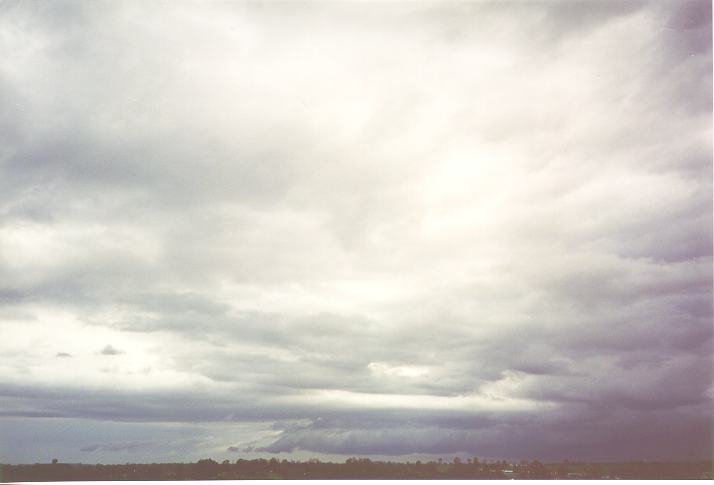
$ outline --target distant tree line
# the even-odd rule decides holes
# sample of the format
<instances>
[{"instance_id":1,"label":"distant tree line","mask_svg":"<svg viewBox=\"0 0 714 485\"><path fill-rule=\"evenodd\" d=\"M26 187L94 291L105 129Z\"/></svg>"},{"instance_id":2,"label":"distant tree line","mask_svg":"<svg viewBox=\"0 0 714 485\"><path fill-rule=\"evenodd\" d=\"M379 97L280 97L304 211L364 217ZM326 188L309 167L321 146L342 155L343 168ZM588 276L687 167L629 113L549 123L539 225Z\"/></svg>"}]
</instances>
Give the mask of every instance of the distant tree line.
<instances>
[{"instance_id":1,"label":"distant tree line","mask_svg":"<svg viewBox=\"0 0 714 485\"><path fill-rule=\"evenodd\" d=\"M48 464L18 465L0 465L0 482L39 481L172 480L269 479L512 479L712 479L712 461L683 462L573 463L568 462L544 464L536 460L511 463L503 461L483 462L476 458L464 460L455 458L449 462L443 460L423 462L419 461L406 463L375 461L365 458L349 458L343 463L322 462L315 459L305 461L279 460L274 458L249 460L242 459L232 462L226 460L220 463L212 459L202 459L195 463L173 463L151 464L95 465L59 463L56 459Z\"/></svg>"}]
</instances>

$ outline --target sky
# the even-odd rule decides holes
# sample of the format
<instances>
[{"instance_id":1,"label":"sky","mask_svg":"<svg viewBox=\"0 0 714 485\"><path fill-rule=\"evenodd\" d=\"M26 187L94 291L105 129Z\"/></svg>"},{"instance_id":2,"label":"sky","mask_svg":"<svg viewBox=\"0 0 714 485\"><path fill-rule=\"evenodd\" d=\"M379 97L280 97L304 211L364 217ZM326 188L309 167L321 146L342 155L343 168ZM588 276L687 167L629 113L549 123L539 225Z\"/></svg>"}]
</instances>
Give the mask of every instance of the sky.
<instances>
[{"instance_id":1,"label":"sky","mask_svg":"<svg viewBox=\"0 0 714 485\"><path fill-rule=\"evenodd\" d=\"M166 462L263 457L342 460L352 455L393 460L457 456L515 460L682 460L710 458L713 452L712 201L712 29L710 1L518 1L337 3L110 1L1 1L0 13L0 463L71 462L95 463Z\"/></svg>"}]
</instances>

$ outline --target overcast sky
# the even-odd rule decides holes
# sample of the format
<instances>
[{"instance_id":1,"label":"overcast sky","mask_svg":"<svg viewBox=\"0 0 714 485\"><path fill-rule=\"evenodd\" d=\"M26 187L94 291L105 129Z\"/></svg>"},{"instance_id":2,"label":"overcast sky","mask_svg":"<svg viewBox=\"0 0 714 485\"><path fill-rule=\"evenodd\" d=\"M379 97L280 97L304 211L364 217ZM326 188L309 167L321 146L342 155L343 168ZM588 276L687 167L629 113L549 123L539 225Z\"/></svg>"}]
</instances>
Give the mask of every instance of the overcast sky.
<instances>
[{"instance_id":1,"label":"overcast sky","mask_svg":"<svg viewBox=\"0 0 714 485\"><path fill-rule=\"evenodd\" d=\"M0 462L143 462L212 459L370 456L401 460L424 456L558 460L694 459L712 457L712 48L710 1L278 3L118 1L3 1L0 11Z\"/></svg>"}]
</instances>

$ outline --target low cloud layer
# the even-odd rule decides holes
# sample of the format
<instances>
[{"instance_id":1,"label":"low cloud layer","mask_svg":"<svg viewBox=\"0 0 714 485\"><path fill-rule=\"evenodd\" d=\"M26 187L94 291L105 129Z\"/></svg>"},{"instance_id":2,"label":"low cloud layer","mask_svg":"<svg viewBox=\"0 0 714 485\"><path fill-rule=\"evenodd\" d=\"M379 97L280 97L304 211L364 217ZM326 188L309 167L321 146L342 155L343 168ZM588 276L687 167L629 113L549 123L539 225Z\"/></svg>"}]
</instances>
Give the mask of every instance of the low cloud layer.
<instances>
[{"instance_id":1,"label":"low cloud layer","mask_svg":"<svg viewBox=\"0 0 714 485\"><path fill-rule=\"evenodd\" d=\"M312 4L5 2L0 7L0 323L0 462L35 462L58 458L86 462L169 461L260 456L391 457L462 455L514 459L697 459L712 454L712 45L709 1Z\"/></svg>"}]
</instances>

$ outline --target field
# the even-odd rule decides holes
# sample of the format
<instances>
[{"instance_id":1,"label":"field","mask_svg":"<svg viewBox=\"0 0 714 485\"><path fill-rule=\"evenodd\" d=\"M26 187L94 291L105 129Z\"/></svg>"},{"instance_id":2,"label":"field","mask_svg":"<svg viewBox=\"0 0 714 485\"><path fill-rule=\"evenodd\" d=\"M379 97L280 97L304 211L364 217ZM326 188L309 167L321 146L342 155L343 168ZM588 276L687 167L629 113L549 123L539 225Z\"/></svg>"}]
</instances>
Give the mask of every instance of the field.
<instances>
[{"instance_id":1,"label":"field","mask_svg":"<svg viewBox=\"0 0 714 485\"><path fill-rule=\"evenodd\" d=\"M138 464L110 465L66 464L62 463L21 465L0 465L0 482L29 481L144 480L285 479L564 479L712 479L712 461L666 463L660 462L597 463L551 463L543 464L537 461L515 463L499 462L481 463L477 459L464 462L458 459L451 461L401 463L372 461L368 459L351 458L343 463L326 463L315 460L300 462L273 459L243 460L219 463L210 459L200 460L194 463Z\"/></svg>"}]
</instances>

